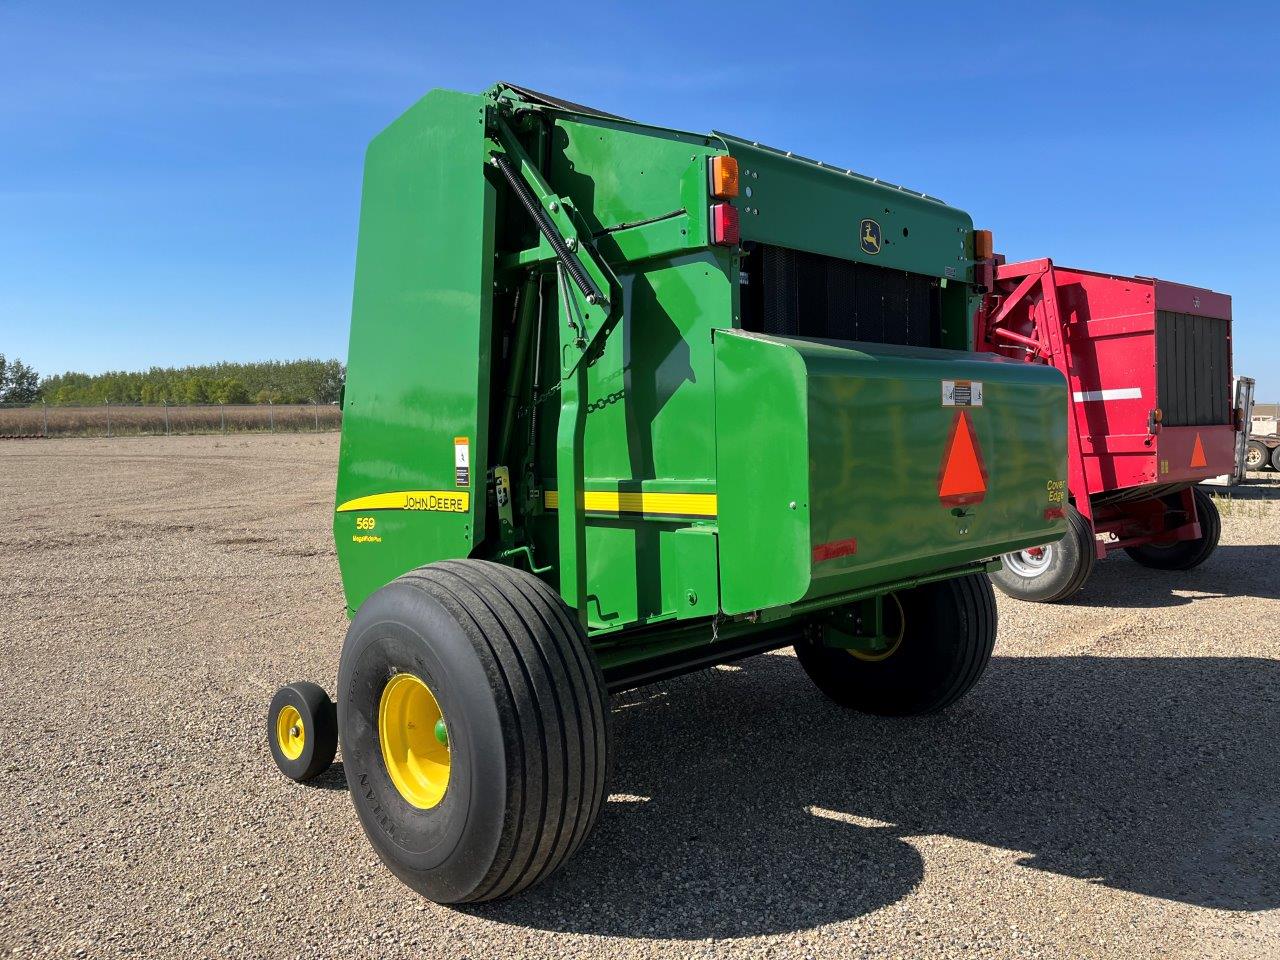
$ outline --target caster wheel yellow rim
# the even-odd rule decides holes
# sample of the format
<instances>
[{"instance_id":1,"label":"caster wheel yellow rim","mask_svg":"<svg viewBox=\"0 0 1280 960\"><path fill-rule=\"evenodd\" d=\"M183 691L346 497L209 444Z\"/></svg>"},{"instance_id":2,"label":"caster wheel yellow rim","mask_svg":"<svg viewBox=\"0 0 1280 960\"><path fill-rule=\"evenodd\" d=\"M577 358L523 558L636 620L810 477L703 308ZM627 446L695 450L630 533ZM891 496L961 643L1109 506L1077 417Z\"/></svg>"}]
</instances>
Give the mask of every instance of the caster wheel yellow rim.
<instances>
[{"instance_id":1,"label":"caster wheel yellow rim","mask_svg":"<svg viewBox=\"0 0 1280 960\"><path fill-rule=\"evenodd\" d=\"M306 732L301 715L297 708L291 705L286 705L277 716L276 729L277 741L281 752L288 760L295 760L300 757L305 746Z\"/></svg>"}]
</instances>

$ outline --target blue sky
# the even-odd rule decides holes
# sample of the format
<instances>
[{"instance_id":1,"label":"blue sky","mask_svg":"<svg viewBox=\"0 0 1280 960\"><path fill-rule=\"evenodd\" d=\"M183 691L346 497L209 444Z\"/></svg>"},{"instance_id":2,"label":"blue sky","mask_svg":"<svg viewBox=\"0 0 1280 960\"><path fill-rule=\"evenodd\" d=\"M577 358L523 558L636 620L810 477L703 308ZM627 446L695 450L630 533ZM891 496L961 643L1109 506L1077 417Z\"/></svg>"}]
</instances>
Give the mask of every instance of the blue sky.
<instances>
[{"instance_id":1,"label":"blue sky","mask_svg":"<svg viewBox=\"0 0 1280 960\"><path fill-rule=\"evenodd\" d=\"M502 78L640 119L691 129L723 129L926 191L970 212L1012 259L1047 255L1066 265L1164 277L1228 292L1234 296L1237 369L1259 379L1259 399L1280 399L1280 338L1275 327L1280 251L1280 5L875 3L707 5L648 3L526 4L503 13L500 4L76 4L0 0L0 352L20 356L43 372L131 368L213 360L345 356L363 149L373 135L429 87L481 90Z\"/></svg>"}]
</instances>

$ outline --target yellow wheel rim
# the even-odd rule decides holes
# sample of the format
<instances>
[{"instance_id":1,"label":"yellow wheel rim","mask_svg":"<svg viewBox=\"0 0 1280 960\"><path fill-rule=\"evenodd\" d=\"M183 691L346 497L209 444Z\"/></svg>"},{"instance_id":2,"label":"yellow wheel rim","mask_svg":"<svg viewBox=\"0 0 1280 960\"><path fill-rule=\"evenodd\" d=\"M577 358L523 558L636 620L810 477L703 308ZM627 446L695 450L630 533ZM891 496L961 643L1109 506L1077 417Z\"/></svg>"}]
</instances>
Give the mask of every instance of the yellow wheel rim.
<instances>
[{"instance_id":1,"label":"yellow wheel rim","mask_svg":"<svg viewBox=\"0 0 1280 960\"><path fill-rule=\"evenodd\" d=\"M378 729L383 759L390 779L406 802L419 809L431 809L442 801L448 785L451 762L447 733L442 712L434 695L420 677L407 673L398 673L390 680L383 692L379 707Z\"/></svg>"},{"instance_id":2,"label":"yellow wheel rim","mask_svg":"<svg viewBox=\"0 0 1280 960\"><path fill-rule=\"evenodd\" d=\"M896 606L898 614L898 628L895 634L891 637L890 642L886 649L876 652L851 649L847 649L848 653L858 659L871 662L882 661L895 654L901 645L905 630L905 614L901 603L896 594L889 594L886 600L892 600Z\"/></svg>"},{"instance_id":3,"label":"yellow wheel rim","mask_svg":"<svg viewBox=\"0 0 1280 960\"><path fill-rule=\"evenodd\" d=\"M287 705L277 714L276 729L278 745L282 754L289 760L297 760L301 755L305 745L306 731L299 711L293 705Z\"/></svg>"}]
</instances>

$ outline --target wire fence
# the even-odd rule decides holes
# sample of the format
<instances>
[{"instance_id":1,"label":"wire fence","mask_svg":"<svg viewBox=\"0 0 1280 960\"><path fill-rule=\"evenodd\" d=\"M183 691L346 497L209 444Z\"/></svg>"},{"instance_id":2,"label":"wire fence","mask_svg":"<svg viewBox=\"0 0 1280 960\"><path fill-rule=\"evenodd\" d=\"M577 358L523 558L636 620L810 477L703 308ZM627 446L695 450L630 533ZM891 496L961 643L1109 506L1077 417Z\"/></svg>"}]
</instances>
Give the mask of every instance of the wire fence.
<instances>
[{"instance_id":1,"label":"wire fence","mask_svg":"<svg viewBox=\"0 0 1280 960\"><path fill-rule=\"evenodd\" d=\"M305 404L161 404L153 405L105 403L98 405L0 404L0 439L20 438L161 436L224 433L330 431L341 428L341 410L338 405L314 402Z\"/></svg>"}]
</instances>

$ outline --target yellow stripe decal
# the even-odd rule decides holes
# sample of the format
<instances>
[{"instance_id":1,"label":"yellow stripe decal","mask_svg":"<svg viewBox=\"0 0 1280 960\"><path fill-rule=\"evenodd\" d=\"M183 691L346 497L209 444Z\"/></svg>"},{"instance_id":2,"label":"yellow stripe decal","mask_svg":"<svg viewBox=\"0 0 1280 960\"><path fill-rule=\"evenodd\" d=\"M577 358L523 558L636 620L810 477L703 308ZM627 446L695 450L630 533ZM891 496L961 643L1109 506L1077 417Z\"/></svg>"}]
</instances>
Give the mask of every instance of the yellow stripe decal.
<instances>
[{"instance_id":1,"label":"yellow stripe decal","mask_svg":"<svg viewBox=\"0 0 1280 960\"><path fill-rule=\"evenodd\" d=\"M607 491L585 491L584 504L586 510L592 512L620 514L647 514L710 517L717 517L717 496L712 494ZM557 491L549 490L544 493L544 503L547 509L558 509L559 497Z\"/></svg>"},{"instance_id":2,"label":"yellow stripe decal","mask_svg":"<svg viewBox=\"0 0 1280 960\"><path fill-rule=\"evenodd\" d=\"M466 513L469 508L469 491L426 491L416 490L376 494L347 501L336 507L337 512L376 510L408 510L459 513Z\"/></svg>"}]
</instances>

